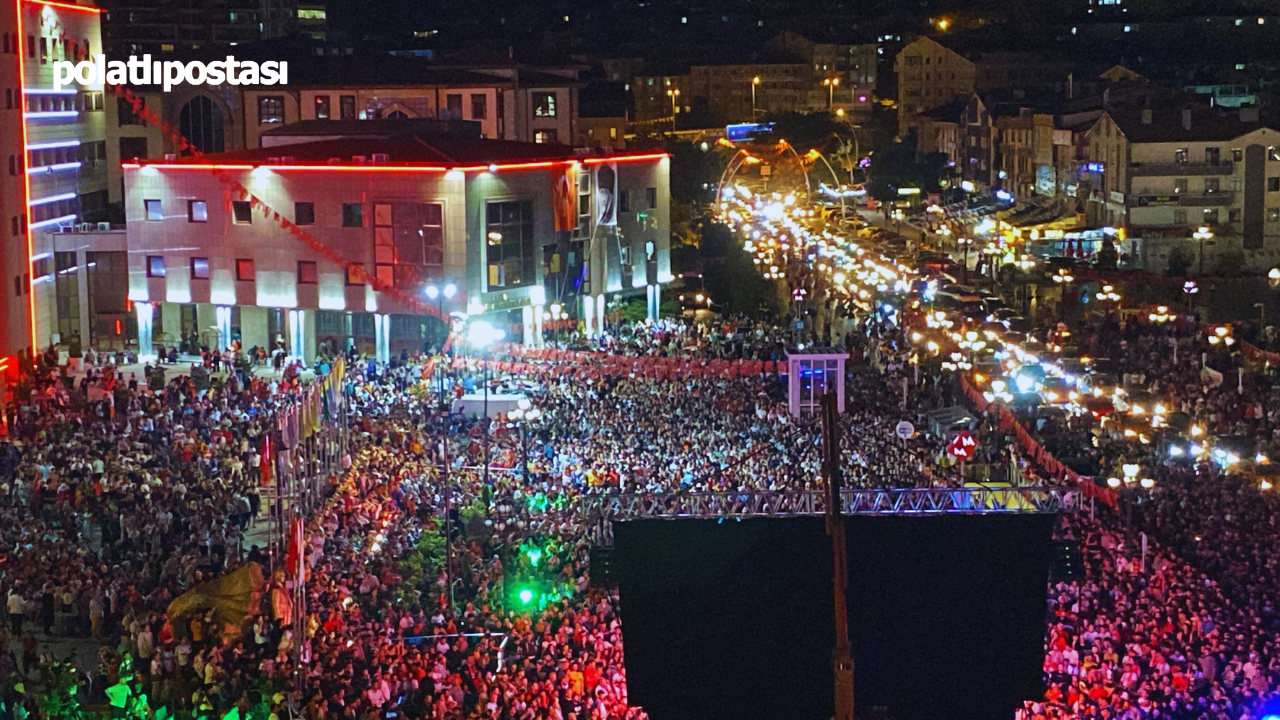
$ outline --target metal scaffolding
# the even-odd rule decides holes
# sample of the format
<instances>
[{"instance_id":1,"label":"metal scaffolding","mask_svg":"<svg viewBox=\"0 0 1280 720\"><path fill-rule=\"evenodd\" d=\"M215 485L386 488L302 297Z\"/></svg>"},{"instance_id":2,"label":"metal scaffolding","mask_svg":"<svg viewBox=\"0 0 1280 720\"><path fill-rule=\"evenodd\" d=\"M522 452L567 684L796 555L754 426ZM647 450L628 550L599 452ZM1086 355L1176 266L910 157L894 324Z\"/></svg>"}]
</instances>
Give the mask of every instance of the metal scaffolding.
<instances>
[{"instance_id":1,"label":"metal scaffolding","mask_svg":"<svg viewBox=\"0 0 1280 720\"><path fill-rule=\"evenodd\" d=\"M611 494L589 496L582 499L579 509L596 545L613 544L612 522L639 519L729 519L822 516L826 513L827 499L823 490L783 490L779 491ZM1081 508L1081 494L1076 488L1042 487L974 488L843 489L840 493L842 515L904 515L1049 513L1076 512Z\"/></svg>"}]
</instances>

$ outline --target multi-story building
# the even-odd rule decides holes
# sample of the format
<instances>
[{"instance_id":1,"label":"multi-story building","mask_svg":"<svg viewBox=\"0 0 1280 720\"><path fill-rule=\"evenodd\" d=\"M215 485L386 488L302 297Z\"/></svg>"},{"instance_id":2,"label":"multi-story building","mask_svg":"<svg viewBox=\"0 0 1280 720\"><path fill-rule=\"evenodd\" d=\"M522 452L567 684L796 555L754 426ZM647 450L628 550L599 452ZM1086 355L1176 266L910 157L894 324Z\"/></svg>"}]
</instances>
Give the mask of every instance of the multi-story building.
<instances>
[{"instance_id":1,"label":"multi-story building","mask_svg":"<svg viewBox=\"0 0 1280 720\"><path fill-rule=\"evenodd\" d=\"M313 120L433 119L475 121L483 137L527 142L570 143L578 136L578 91L582 84L576 78L577 68L532 69L517 65L482 65L472 69L443 67L418 59L383 55L357 59L338 48L307 44L304 51L289 45L290 77L289 86L177 86L168 93L141 87L135 93L202 152L211 153L261 146L267 133L294 123ZM162 157L180 152L174 140L136 117L128 103L119 99L109 111L107 154L111 175L111 202L119 202L122 196L119 161ZM274 51L264 47L251 52L247 59L265 58Z\"/></svg>"},{"instance_id":2,"label":"multi-story building","mask_svg":"<svg viewBox=\"0 0 1280 720\"><path fill-rule=\"evenodd\" d=\"M919 37L905 45L895 58L895 70L898 80L898 106L899 136L904 138L919 125L918 117L921 113L957 98L967 98L975 92L975 65L969 60L928 37Z\"/></svg>"},{"instance_id":3,"label":"multi-story building","mask_svg":"<svg viewBox=\"0 0 1280 720\"><path fill-rule=\"evenodd\" d=\"M1049 97L1064 97L1075 65L1070 60L1047 58L1035 53L1009 52L976 53L970 56L975 66L975 88L983 94L998 90L1006 90L1020 96L1032 98Z\"/></svg>"},{"instance_id":4,"label":"multi-story building","mask_svg":"<svg viewBox=\"0 0 1280 720\"><path fill-rule=\"evenodd\" d=\"M1124 165L1127 177L1128 234L1138 245L1144 266L1159 271L1166 267L1175 248L1195 260L1190 269L1197 272L1204 257L1204 271L1242 267L1261 269L1275 266L1280 255L1280 131L1260 124L1257 109L1248 108L1226 114L1211 108L1190 107L1105 113L1099 124L1112 125L1124 139L1126 154L1114 160ZM1207 228L1213 235L1196 237L1199 228Z\"/></svg>"},{"instance_id":5,"label":"multi-story building","mask_svg":"<svg viewBox=\"0 0 1280 720\"><path fill-rule=\"evenodd\" d=\"M322 4L310 2L301 5L295 0L221 0L217 2L177 4L162 0L107 0L103 3L105 44L108 57L123 57L129 55L181 53L212 48L226 48L268 38L288 36L300 32L313 37L325 35L326 11Z\"/></svg>"},{"instance_id":6,"label":"multi-story building","mask_svg":"<svg viewBox=\"0 0 1280 720\"><path fill-rule=\"evenodd\" d=\"M917 117L917 150L922 153L945 153L948 157L948 166L953 169L949 181L972 183L977 190L992 188L996 179L994 134L991 115L987 107L976 94L965 98L958 98L923 113Z\"/></svg>"},{"instance_id":7,"label":"multi-story building","mask_svg":"<svg viewBox=\"0 0 1280 720\"><path fill-rule=\"evenodd\" d=\"M631 88L636 121L655 125L693 112L698 124L709 125L742 122L769 113L839 111L852 120L869 118L874 101L877 49L873 44L863 45L816 43L796 33L785 32L766 43L766 48L773 58L748 62L690 66L686 74L639 74L632 77Z\"/></svg>"},{"instance_id":8,"label":"multi-story building","mask_svg":"<svg viewBox=\"0 0 1280 720\"><path fill-rule=\"evenodd\" d=\"M6 98L0 109L0 157L7 167L0 168L0 210L6 242L0 250L0 277L6 284L0 306L0 355L13 356L40 348L36 332L48 329L47 318L37 317L32 269L49 266L49 254L40 239L44 230L56 227L83 228L86 223L102 221L107 202L107 161L104 137L104 87L74 85L55 91L53 63L63 60L77 61L102 51L99 8L66 3L23 0L0 5L0 35L4 41L0 58L0 82Z\"/></svg>"},{"instance_id":9,"label":"multi-story building","mask_svg":"<svg viewBox=\"0 0 1280 720\"><path fill-rule=\"evenodd\" d=\"M569 146L501 141L445 134L336 139L215 154L194 162L145 161L125 164L126 236L83 236L90 241L65 252L77 271L39 279L61 288L63 281L90 282L83 270L98 241L127 254L127 296L114 299L132 302L137 345L145 357L157 342L171 345L196 333L208 344L287 348L290 354L310 361L321 347L339 351L354 344L383 357L440 336L441 326L405 297L423 298L426 286L459 288L455 297L438 296L440 311L484 317L533 343L545 312L557 302L592 327L603 315L606 298L646 292L651 312L656 312L659 283L670 281L668 160L663 153L579 153ZM300 240L284 221L311 236ZM205 339L203 331L214 326L218 337ZM374 291L373 278L389 289Z\"/></svg>"},{"instance_id":10,"label":"multi-story building","mask_svg":"<svg viewBox=\"0 0 1280 720\"><path fill-rule=\"evenodd\" d=\"M1028 198L1034 195L1049 196L1058 195L1058 169L1062 166L1069 167L1073 152L1070 133L1055 128L1053 115L1023 107L1014 109L1013 113L997 111L994 136L996 185L1019 198Z\"/></svg>"}]
</instances>

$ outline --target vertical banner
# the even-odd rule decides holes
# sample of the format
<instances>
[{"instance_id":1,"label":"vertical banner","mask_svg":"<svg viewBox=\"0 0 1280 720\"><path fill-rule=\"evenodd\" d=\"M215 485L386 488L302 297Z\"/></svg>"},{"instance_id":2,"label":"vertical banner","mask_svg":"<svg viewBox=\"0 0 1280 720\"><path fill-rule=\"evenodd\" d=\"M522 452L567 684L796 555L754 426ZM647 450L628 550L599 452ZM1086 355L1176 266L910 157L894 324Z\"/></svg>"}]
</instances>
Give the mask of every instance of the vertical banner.
<instances>
[{"instance_id":1,"label":"vertical banner","mask_svg":"<svg viewBox=\"0 0 1280 720\"><path fill-rule=\"evenodd\" d=\"M576 164L564 166L563 171L552 170L555 231L573 231L577 226L577 198L578 168Z\"/></svg>"},{"instance_id":2,"label":"vertical banner","mask_svg":"<svg viewBox=\"0 0 1280 720\"><path fill-rule=\"evenodd\" d=\"M617 175L616 164L602 164L596 168L596 222L598 226L617 226Z\"/></svg>"}]
</instances>

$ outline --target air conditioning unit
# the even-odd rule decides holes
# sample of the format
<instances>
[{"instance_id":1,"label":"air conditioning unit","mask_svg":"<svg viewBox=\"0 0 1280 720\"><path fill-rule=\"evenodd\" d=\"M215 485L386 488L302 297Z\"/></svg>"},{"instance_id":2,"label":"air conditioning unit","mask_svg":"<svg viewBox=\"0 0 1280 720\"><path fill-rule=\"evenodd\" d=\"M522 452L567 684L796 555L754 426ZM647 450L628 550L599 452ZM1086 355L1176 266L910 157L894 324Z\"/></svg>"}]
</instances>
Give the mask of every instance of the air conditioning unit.
<instances>
[{"instance_id":1,"label":"air conditioning unit","mask_svg":"<svg viewBox=\"0 0 1280 720\"><path fill-rule=\"evenodd\" d=\"M166 153L164 156L164 160L167 162L172 162L177 160L177 155L172 153Z\"/></svg>"},{"instance_id":2,"label":"air conditioning unit","mask_svg":"<svg viewBox=\"0 0 1280 720\"><path fill-rule=\"evenodd\" d=\"M373 164L386 164L389 159L389 155L386 153L374 153L372 156L372 160Z\"/></svg>"},{"instance_id":3,"label":"air conditioning unit","mask_svg":"<svg viewBox=\"0 0 1280 720\"><path fill-rule=\"evenodd\" d=\"M100 222L96 224L99 231L111 231L111 226L110 222Z\"/></svg>"},{"instance_id":4,"label":"air conditioning unit","mask_svg":"<svg viewBox=\"0 0 1280 720\"><path fill-rule=\"evenodd\" d=\"M343 162L341 158L334 157L328 159L328 165L339 165Z\"/></svg>"},{"instance_id":5,"label":"air conditioning unit","mask_svg":"<svg viewBox=\"0 0 1280 720\"><path fill-rule=\"evenodd\" d=\"M80 232L89 232L92 228L94 224L86 222L82 222L77 225L77 230Z\"/></svg>"},{"instance_id":6,"label":"air conditioning unit","mask_svg":"<svg viewBox=\"0 0 1280 720\"><path fill-rule=\"evenodd\" d=\"M367 163L367 157L363 155L356 155L351 158L352 163L358 165Z\"/></svg>"}]
</instances>

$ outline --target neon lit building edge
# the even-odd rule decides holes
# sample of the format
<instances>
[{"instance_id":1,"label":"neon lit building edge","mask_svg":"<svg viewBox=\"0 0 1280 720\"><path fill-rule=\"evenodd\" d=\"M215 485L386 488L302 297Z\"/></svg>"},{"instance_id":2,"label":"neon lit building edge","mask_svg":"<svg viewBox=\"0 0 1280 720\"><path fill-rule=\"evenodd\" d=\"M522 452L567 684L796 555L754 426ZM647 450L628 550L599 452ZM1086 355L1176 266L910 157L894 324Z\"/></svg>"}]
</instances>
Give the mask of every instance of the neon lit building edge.
<instances>
[{"instance_id":1,"label":"neon lit building edge","mask_svg":"<svg viewBox=\"0 0 1280 720\"><path fill-rule=\"evenodd\" d=\"M254 164L186 163L144 162L121 163L123 169L151 168L165 170L199 170L204 171L227 170L252 170L260 168L279 171L387 172L421 173L426 172L476 172L548 168L560 165L569 166L581 163L589 165L629 162L662 160L670 157L666 152L640 155L625 155L589 158L582 160L565 160L483 165L451 166L429 165L329 165L325 164L305 165L301 164L277 165L264 163Z\"/></svg>"}]
</instances>

